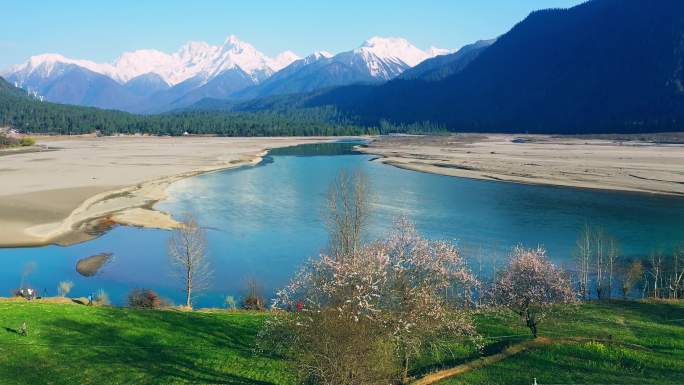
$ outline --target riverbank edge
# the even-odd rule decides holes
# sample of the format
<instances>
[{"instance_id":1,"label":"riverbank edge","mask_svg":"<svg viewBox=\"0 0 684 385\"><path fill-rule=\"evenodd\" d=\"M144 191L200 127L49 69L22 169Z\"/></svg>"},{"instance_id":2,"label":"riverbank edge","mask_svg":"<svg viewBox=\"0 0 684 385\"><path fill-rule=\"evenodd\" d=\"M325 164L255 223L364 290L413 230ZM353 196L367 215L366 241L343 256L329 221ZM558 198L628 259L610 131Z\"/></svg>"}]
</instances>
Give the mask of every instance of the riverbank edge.
<instances>
[{"instance_id":1,"label":"riverbank edge","mask_svg":"<svg viewBox=\"0 0 684 385\"><path fill-rule=\"evenodd\" d=\"M0 243L0 248L10 248L33 247L52 245L69 246L97 238L113 227L119 225L168 230L177 228L180 224L168 213L154 208L155 204L167 198L167 189L175 182L188 178L209 173L258 165L274 146L264 148L253 154L245 154L242 159L219 165L206 167L146 181L130 186L103 192L86 199L65 218L59 222L43 224L26 228L22 231L31 239L14 242ZM333 142L342 138L329 137L305 143L324 143Z\"/></svg>"},{"instance_id":2,"label":"riverbank edge","mask_svg":"<svg viewBox=\"0 0 684 385\"><path fill-rule=\"evenodd\" d=\"M68 246L97 238L113 226L119 225L170 230L178 227L179 223L173 219L169 213L155 209L154 205L167 197L167 188L173 183L183 179L208 173L256 165L260 162L267 153L269 149L264 149L249 159L218 166L204 168L142 182L136 185L108 191L95 195L85 200L64 219L57 224L47 224L24 229L24 233L35 239L28 241L0 244L0 248L34 247L55 244L62 246Z\"/></svg>"},{"instance_id":3,"label":"riverbank edge","mask_svg":"<svg viewBox=\"0 0 684 385\"><path fill-rule=\"evenodd\" d=\"M563 188L572 188L605 191L675 197L684 197L684 194L673 191L650 189L642 189L613 185L609 186L596 183L590 183L578 181L566 182L542 179L534 180L527 178L504 174L495 174L483 171L460 169L454 163L450 168L451 162L440 166L419 162L411 162L419 160L406 154L393 154L389 156L382 153L373 151L372 147L357 146L356 150L361 153L369 155L376 156L371 161L380 163L410 171L453 177L528 185L545 186Z\"/></svg>"}]
</instances>

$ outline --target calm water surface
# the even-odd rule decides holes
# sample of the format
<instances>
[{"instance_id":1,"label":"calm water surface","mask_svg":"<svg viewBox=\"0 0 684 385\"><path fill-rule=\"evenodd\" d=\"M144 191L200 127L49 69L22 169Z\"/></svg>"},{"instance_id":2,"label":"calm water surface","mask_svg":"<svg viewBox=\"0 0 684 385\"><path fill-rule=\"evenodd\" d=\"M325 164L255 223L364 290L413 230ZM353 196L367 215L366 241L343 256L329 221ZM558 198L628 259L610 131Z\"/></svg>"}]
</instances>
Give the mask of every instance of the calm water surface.
<instances>
[{"instance_id":1,"label":"calm water surface","mask_svg":"<svg viewBox=\"0 0 684 385\"><path fill-rule=\"evenodd\" d=\"M544 245L556 262L570 266L577 234L586 222L600 226L619 240L621 252L629 256L645 255L654 251L668 251L684 239L684 199L649 195L527 185L456 178L408 171L370 161L372 156L350 153L351 144L305 146L276 150L259 166L202 175L177 182L169 190L169 198L156 206L178 217L191 211L207 230L209 257L215 272L212 290L198 299L199 306L220 306L227 294L239 297L246 278L253 277L262 283L267 294L284 284L299 264L326 247L326 234L320 219L327 187L340 169L362 169L367 175L373 194L373 212L368 237L376 238L386 231L393 218L402 215L409 217L427 237L454 240L470 256L480 249L487 255L504 255L517 243L529 246ZM123 303L127 292L134 287L149 287L178 303L181 294L168 266L165 247L170 234L166 231L118 227L95 240L68 247L51 246L32 248L0 249L0 295L6 295L20 284L22 272L29 263L35 262L35 268L26 280L34 287L53 296L60 280L72 280L75 284L72 294L81 296L104 288L115 303ZM96 277L82 277L74 270L78 259L102 252L114 252L114 259Z\"/></svg>"}]
</instances>

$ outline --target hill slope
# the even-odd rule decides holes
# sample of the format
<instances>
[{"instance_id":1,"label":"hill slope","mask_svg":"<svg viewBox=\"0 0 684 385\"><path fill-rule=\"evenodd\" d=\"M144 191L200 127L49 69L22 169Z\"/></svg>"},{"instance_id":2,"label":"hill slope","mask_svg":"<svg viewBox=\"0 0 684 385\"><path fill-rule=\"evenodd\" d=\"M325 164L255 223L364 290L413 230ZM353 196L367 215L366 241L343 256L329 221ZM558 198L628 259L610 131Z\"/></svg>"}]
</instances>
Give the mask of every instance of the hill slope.
<instances>
[{"instance_id":1,"label":"hill slope","mask_svg":"<svg viewBox=\"0 0 684 385\"><path fill-rule=\"evenodd\" d=\"M396 80L381 86L363 86L343 87L311 99L307 105L331 104L349 113L361 116L369 123L384 119L404 122L429 120L448 125L451 129L465 131L583 133L588 132L642 132L682 130L684 126L684 2L673 0L650 1L642 0L594 0L569 9L557 9L534 12L482 52L461 71L438 81Z\"/></svg>"},{"instance_id":2,"label":"hill slope","mask_svg":"<svg viewBox=\"0 0 684 385\"><path fill-rule=\"evenodd\" d=\"M469 65L478 55L497 40L495 38L490 40L481 40L464 46L456 52L451 54L437 56L426 60L414 67L406 70L398 78L405 79L439 80L461 71Z\"/></svg>"}]
</instances>

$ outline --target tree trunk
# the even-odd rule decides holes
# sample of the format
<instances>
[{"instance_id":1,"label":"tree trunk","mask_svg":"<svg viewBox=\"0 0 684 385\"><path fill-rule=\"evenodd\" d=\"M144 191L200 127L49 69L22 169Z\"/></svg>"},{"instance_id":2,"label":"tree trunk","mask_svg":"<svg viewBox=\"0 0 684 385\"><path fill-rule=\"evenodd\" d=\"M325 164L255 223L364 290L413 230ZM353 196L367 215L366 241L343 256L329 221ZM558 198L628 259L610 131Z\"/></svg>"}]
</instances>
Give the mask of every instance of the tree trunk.
<instances>
[{"instance_id":1,"label":"tree trunk","mask_svg":"<svg viewBox=\"0 0 684 385\"><path fill-rule=\"evenodd\" d=\"M405 353L404 358L403 368L402 375L402 383L404 384L408 384L409 382L408 372L409 368L409 359L408 354Z\"/></svg>"},{"instance_id":2,"label":"tree trunk","mask_svg":"<svg viewBox=\"0 0 684 385\"><path fill-rule=\"evenodd\" d=\"M533 318L528 318L527 321L527 325L528 327L531 331L534 338L537 338L537 325L536 320L532 319Z\"/></svg>"},{"instance_id":3,"label":"tree trunk","mask_svg":"<svg viewBox=\"0 0 684 385\"><path fill-rule=\"evenodd\" d=\"M191 307L191 301L192 281L192 273L190 268L187 269L186 282L186 305L187 307Z\"/></svg>"}]
</instances>

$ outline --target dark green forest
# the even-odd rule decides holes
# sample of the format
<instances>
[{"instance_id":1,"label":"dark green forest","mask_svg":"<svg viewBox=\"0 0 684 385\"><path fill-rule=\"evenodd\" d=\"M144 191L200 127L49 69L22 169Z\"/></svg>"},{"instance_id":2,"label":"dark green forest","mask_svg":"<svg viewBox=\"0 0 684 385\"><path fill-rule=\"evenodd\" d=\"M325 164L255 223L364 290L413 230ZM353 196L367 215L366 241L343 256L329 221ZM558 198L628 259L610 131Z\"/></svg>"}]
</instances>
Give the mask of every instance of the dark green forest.
<instances>
[{"instance_id":1,"label":"dark green forest","mask_svg":"<svg viewBox=\"0 0 684 385\"><path fill-rule=\"evenodd\" d=\"M276 136L351 135L378 134L378 128L360 126L341 116L331 107L324 107L245 112L221 111L187 111L158 115L136 115L119 111L44 102L33 99L29 95L0 78L0 126L10 126L24 133L74 134L99 133L105 135L142 133L156 135L207 134L213 134L223 136Z\"/></svg>"},{"instance_id":2,"label":"dark green forest","mask_svg":"<svg viewBox=\"0 0 684 385\"><path fill-rule=\"evenodd\" d=\"M383 120L378 125L361 125L347 115L343 115L332 106L308 107L285 105L275 108L259 110L234 110L228 107L221 108L184 110L160 115L137 115L119 111L53 103L36 100L22 90L11 85L0 77L0 126L9 126L25 133L38 133L71 135L97 133L104 135L127 134L139 133L144 134L177 136L185 133L197 135L241 136L332 136L371 135L391 133L433 133L446 131L445 127L427 122L393 124Z\"/></svg>"},{"instance_id":3,"label":"dark green forest","mask_svg":"<svg viewBox=\"0 0 684 385\"><path fill-rule=\"evenodd\" d=\"M670 132L684 130L684 0L602 0L589 2L567 9L551 9L534 12L480 53L462 69L436 81L430 75L409 80L400 78L381 85L350 85L314 95L303 106L335 106L337 110L356 116L359 122L374 124L383 119L405 122L430 120L442 124L450 129L468 132L517 132L566 134Z\"/></svg>"}]
</instances>

